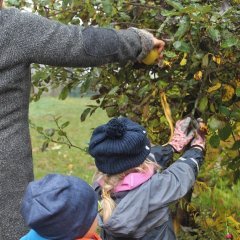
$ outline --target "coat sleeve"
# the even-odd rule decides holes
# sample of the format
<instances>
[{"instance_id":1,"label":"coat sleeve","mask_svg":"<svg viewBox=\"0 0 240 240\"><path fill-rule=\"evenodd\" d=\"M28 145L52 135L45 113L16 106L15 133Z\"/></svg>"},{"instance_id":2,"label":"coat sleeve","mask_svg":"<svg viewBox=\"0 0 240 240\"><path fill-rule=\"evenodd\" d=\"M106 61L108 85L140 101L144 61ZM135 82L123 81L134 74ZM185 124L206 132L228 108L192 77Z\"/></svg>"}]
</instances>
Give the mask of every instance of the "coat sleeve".
<instances>
[{"instance_id":1,"label":"coat sleeve","mask_svg":"<svg viewBox=\"0 0 240 240\"><path fill-rule=\"evenodd\" d=\"M184 153L182 157L161 173L156 174L152 177L151 184L151 192L150 201L153 202L149 205L152 207L166 206L170 203L175 201L181 198L190 190L194 183L199 170L199 168L203 161L204 156L202 151L196 148L192 148Z\"/></svg>"},{"instance_id":2,"label":"coat sleeve","mask_svg":"<svg viewBox=\"0 0 240 240\"><path fill-rule=\"evenodd\" d=\"M155 161L163 168L166 168L171 160L172 160L174 151L170 144L163 146L160 145L154 146L151 148L151 152L148 157L150 160Z\"/></svg>"},{"instance_id":3,"label":"coat sleeve","mask_svg":"<svg viewBox=\"0 0 240 240\"><path fill-rule=\"evenodd\" d=\"M21 50L23 61L30 63L36 63L57 66L82 67L96 66L112 62L117 62L124 63L129 60L136 61L137 59L145 57L149 51L153 48L153 44L152 35L150 34L134 28L116 31L112 29L88 27L84 29L78 26L70 25L65 25L58 22L47 19L38 15L26 12L22 12L16 9L12 10L9 9L10 20L8 24L13 30L10 42L12 46L17 47L18 50Z\"/></svg>"}]
</instances>

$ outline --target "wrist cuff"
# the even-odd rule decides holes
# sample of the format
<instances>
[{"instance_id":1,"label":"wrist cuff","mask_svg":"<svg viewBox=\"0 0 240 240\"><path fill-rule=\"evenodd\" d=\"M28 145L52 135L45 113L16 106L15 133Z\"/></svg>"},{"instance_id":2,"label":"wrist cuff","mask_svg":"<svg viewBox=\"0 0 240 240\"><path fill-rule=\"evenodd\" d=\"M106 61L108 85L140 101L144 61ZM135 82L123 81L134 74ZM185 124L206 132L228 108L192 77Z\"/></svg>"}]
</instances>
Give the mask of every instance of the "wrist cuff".
<instances>
[{"instance_id":1,"label":"wrist cuff","mask_svg":"<svg viewBox=\"0 0 240 240\"><path fill-rule=\"evenodd\" d=\"M202 146L198 145L191 145L191 148L196 148L196 147L201 149L203 153L204 152L205 154L205 150Z\"/></svg>"},{"instance_id":2,"label":"wrist cuff","mask_svg":"<svg viewBox=\"0 0 240 240\"><path fill-rule=\"evenodd\" d=\"M130 30L132 30L138 34L140 38L141 42L142 50L136 59L140 62L146 57L153 48L154 46L153 39L153 35L150 33L144 30L139 29L131 27Z\"/></svg>"}]
</instances>

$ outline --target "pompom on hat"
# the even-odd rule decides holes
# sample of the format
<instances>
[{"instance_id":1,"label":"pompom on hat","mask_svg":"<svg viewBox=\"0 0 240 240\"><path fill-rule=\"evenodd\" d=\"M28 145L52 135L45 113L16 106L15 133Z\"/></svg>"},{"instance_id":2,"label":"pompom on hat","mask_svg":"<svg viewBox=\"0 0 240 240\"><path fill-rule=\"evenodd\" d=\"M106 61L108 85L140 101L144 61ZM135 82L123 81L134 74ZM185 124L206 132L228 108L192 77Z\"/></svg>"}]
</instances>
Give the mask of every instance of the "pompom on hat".
<instances>
[{"instance_id":1,"label":"pompom on hat","mask_svg":"<svg viewBox=\"0 0 240 240\"><path fill-rule=\"evenodd\" d=\"M27 225L34 230L29 232L23 239L36 239L34 238L29 238L33 235L39 235L39 239L44 238L48 239L71 240L82 237L87 233L95 219L96 218L98 209L97 196L93 189L84 181L79 178L71 176L66 176L58 174L49 174L40 180L29 183L22 202L21 213Z\"/></svg>"},{"instance_id":2,"label":"pompom on hat","mask_svg":"<svg viewBox=\"0 0 240 240\"><path fill-rule=\"evenodd\" d=\"M123 118L114 118L107 123L96 128L93 133L90 141L89 148L89 153L94 157L97 168L103 173L111 175L121 173L125 171L138 166L143 163L149 154L151 149L150 141L148 139L146 130L140 125L132 121L127 118L121 117Z\"/></svg>"}]
</instances>

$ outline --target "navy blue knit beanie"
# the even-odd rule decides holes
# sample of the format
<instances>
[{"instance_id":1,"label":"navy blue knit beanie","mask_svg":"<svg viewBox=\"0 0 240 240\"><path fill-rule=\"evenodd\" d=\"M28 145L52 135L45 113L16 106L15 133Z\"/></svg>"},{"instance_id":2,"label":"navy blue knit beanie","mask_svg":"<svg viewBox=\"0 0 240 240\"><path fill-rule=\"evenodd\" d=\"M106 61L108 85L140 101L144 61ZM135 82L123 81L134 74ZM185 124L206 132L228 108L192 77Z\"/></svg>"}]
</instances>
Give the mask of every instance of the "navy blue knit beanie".
<instances>
[{"instance_id":1,"label":"navy blue knit beanie","mask_svg":"<svg viewBox=\"0 0 240 240\"><path fill-rule=\"evenodd\" d=\"M70 240L83 237L87 233L95 219L97 214L97 196L93 189L84 181L79 178L71 176L66 176L58 174L51 174L44 177L43 179L29 183L24 196L21 209L21 213L27 225L38 233L41 237L49 239Z\"/></svg>"},{"instance_id":2,"label":"navy blue knit beanie","mask_svg":"<svg viewBox=\"0 0 240 240\"><path fill-rule=\"evenodd\" d=\"M107 123L96 128L93 133L90 142L89 148L89 152L95 159L95 163L98 169L103 173L111 175L124 172L125 171L138 166L143 163L146 158L150 152L150 141L148 140L146 130L140 125L126 118L114 118Z\"/></svg>"}]
</instances>

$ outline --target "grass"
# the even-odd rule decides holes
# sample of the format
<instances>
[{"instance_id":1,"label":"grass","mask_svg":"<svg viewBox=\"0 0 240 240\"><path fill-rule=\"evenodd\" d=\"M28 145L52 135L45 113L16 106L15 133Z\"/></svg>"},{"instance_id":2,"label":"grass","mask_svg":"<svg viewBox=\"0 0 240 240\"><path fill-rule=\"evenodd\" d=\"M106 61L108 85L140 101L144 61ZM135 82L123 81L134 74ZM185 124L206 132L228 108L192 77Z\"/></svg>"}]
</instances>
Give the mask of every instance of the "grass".
<instances>
[{"instance_id":1,"label":"grass","mask_svg":"<svg viewBox=\"0 0 240 240\"><path fill-rule=\"evenodd\" d=\"M93 103L89 98L69 98L64 101L62 101L52 97L44 97L37 102L30 103L30 118L32 122L38 126L46 128L55 127L54 123L52 119L53 115L58 116L62 116L61 121L63 122L70 121L70 125L66 129L69 137L74 144L81 147L86 147L89 141L93 129L99 125L107 122L108 118L105 112L99 109L93 116L87 118L85 122L80 122L80 116L87 104ZM58 173L78 176L91 183L95 170L94 160L87 154L76 148L69 148L66 146L54 143L51 143L47 151L43 152L41 151L41 147L43 140L39 133L35 130L31 129L32 146L33 150L34 169L35 179L38 179L50 173Z\"/></svg>"}]
</instances>

